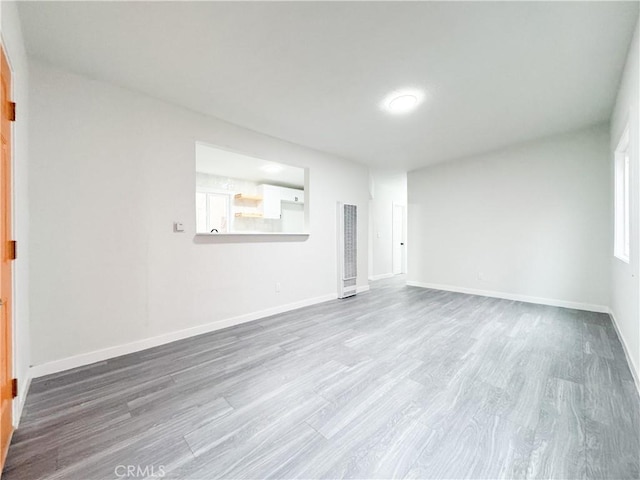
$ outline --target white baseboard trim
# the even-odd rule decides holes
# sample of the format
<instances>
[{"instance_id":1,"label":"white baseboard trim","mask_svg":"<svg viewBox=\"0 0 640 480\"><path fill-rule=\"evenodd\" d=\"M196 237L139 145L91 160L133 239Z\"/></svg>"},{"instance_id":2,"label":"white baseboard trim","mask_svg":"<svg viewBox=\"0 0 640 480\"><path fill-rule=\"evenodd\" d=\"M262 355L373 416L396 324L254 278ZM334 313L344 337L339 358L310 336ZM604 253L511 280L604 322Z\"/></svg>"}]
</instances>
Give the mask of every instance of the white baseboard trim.
<instances>
[{"instance_id":1,"label":"white baseboard trim","mask_svg":"<svg viewBox=\"0 0 640 480\"><path fill-rule=\"evenodd\" d=\"M370 290L370 286L368 285L363 285L365 286L360 286L356 287L356 293L363 293Z\"/></svg>"},{"instance_id":2,"label":"white baseboard trim","mask_svg":"<svg viewBox=\"0 0 640 480\"><path fill-rule=\"evenodd\" d=\"M609 307L602 305L575 302L553 299L535 297L524 295L482 290L448 285L435 284L412 281L406 281L407 285L430 289L454 292L489 297L504 299L544 305L554 306L601 313L609 313Z\"/></svg>"},{"instance_id":3,"label":"white baseboard trim","mask_svg":"<svg viewBox=\"0 0 640 480\"><path fill-rule=\"evenodd\" d=\"M392 273L383 273L385 274L381 274L370 276L369 279L370 281L374 281L384 279L393 277L395 275Z\"/></svg>"},{"instance_id":4,"label":"white baseboard trim","mask_svg":"<svg viewBox=\"0 0 640 480\"><path fill-rule=\"evenodd\" d=\"M13 418L13 425L14 429L17 429L19 425L26 400L27 394L31 383L32 377L32 371L31 367L27 372L24 378L18 378L19 386L19 390L18 395L14 401L13 406L13 410L12 414Z\"/></svg>"},{"instance_id":5,"label":"white baseboard trim","mask_svg":"<svg viewBox=\"0 0 640 480\"><path fill-rule=\"evenodd\" d=\"M338 293L332 293L251 313L238 316L185 329L135 341L126 344L114 346L53 361L31 367L30 372L31 378L36 378L102 361L169 343L202 334L207 333L304 307L336 299ZM358 293L369 290L369 285L357 288Z\"/></svg>"},{"instance_id":6,"label":"white baseboard trim","mask_svg":"<svg viewBox=\"0 0 640 480\"><path fill-rule=\"evenodd\" d=\"M609 309L609 314L612 320L613 325L619 340L622 345L625 356L635 384L637 390L640 396L640 373L637 368L634 364L629 352L628 346L623 337L620 330L613 310Z\"/></svg>"}]
</instances>

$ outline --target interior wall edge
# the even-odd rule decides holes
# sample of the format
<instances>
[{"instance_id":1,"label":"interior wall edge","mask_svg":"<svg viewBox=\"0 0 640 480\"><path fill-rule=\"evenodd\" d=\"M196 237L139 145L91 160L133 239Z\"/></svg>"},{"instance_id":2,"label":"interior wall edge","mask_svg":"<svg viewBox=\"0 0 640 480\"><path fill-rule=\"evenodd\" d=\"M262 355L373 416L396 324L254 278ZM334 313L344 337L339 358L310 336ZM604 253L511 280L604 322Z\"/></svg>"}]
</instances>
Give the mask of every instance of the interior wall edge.
<instances>
[{"instance_id":1,"label":"interior wall edge","mask_svg":"<svg viewBox=\"0 0 640 480\"><path fill-rule=\"evenodd\" d=\"M450 285L436 284L413 281L407 281L407 285L423 288L482 296L523 302L544 305L581 310L599 313L610 313L610 308L604 305L592 304L555 299L529 296L520 294L514 294L506 292L490 291Z\"/></svg>"},{"instance_id":2,"label":"interior wall edge","mask_svg":"<svg viewBox=\"0 0 640 480\"><path fill-rule=\"evenodd\" d=\"M617 336L623 348L626 360L633 377L635 385L639 395L640 395L640 371L634 363L630 354L629 348L619 328L614 311L610 307L608 313L612 320L613 325Z\"/></svg>"}]
</instances>

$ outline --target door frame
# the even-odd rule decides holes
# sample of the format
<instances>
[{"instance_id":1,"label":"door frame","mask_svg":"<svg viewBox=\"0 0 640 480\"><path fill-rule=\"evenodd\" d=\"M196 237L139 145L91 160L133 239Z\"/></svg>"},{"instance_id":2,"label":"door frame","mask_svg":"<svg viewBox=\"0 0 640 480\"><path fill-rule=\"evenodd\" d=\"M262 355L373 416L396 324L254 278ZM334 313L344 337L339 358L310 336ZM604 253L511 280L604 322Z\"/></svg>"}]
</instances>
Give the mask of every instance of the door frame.
<instances>
[{"instance_id":1,"label":"door frame","mask_svg":"<svg viewBox=\"0 0 640 480\"><path fill-rule=\"evenodd\" d=\"M17 349L15 303L16 294L15 275L15 269L14 264L11 264L11 291L8 301L9 305L8 322L10 329L9 341L11 345L10 352L7 359L10 363L9 373L11 379L17 378ZM14 122L10 122L11 127L10 131L9 178L7 182L9 190L9 203L8 211L10 216L9 229L7 236L11 239L14 239L15 227L15 177L14 173L15 153L15 126ZM8 437L7 445L0 452L0 473L4 467L13 434L19 421L18 411L19 403L14 396L11 400L10 412L11 414L11 431ZM15 72L7 46L3 36L0 31L0 49L6 60L11 80L10 101L15 101L14 87L15 83ZM3 213L0 210L0 221Z\"/></svg>"}]
</instances>

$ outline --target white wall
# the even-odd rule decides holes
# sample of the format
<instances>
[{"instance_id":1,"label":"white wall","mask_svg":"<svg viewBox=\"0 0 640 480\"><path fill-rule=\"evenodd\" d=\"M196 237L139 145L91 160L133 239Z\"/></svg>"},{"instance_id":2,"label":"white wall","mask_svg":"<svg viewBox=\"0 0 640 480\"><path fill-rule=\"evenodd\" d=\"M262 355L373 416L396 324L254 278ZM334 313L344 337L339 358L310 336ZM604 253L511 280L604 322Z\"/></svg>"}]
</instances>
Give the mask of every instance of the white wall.
<instances>
[{"instance_id":1,"label":"white wall","mask_svg":"<svg viewBox=\"0 0 640 480\"><path fill-rule=\"evenodd\" d=\"M12 2L2 2L2 39L12 70L13 98L16 103L16 121L14 125L13 154L13 235L18 243L18 256L14 264L14 302L13 307L14 321L13 344L14 375L19 384L19 395L14 404L14 425L18 422L29 383L30 334L29 329L29 302L28 298L29 280L29 216L28 193L28 117L29 109L28 86L28 66L16 4Z\"/></svg>"},{"instance_id":2,"label":"white wall","mask_svg":"<svg viewBox=\"0 0 640 480\"><path fill-rule=\"evenodd\" d=\"M609 301L609 278L611 243L611 225L609 173L609 133L605 126L554 137L463 160L445 163L408 173L409 229L409 283L460 290L493 292L503 296L518 296L606 311Z\"/></svg>"},{"instance_id":3,"label":"white wall","mask_svg":"<svg viewBox=\"0 0 640 480\"><path fill-rule=\"evenodd\" d=\"M611 263L611 307L613 316L632 364L637 383L640 376L640 284L638 280L640 263L640 175L639 152L640 147L639 94L640 87L639 64L640 49L638 27L631 44L623 77L611 121L611 143L609 152L611 185L613 185L613 155L623 130L628 122L630 126L631 190L631 222L630 263L621 262L610 253ZM611 210L613 206L612 199L609 203Z\"/></svg>"},{"instance_id":4,"label":"white wall","mask_svg":"<svg viewBox=\"0 0 640 480\"><path fill-rule=\"evenodd\" d=\"M406 173L391 172L380 170L373 170L371 173L372 197L370 201L370 262L369 273L370 279L377 279L392 275L393 266L392 257L392 227L393 203L406 206L407 200L407 178Z\"/></svg>"},{"instance_id":5,"label":"white wall","mask_svg":"<svg viewBox=\"0 0 640 480\"><path fill-rule=\"evenodd\" d=\"M38 64L31 63L31 237L31 298L33 364L40 364L214 322L224 326L226 319L325 297L337 296L336 224L336 201L354 203L365 213L368 205L368 171L364 166L281 141L120 88ZM310 236L273 239L261 237L226 242L223 237L195 237L195 144L196 140L271 160L310 168ZM359 287L367 286L367 215L359 215ZM184 221L186 233L172 232L172 221ZM281 282L282 293L275 293L275 282Z\"/></svg>"}]
</instances>

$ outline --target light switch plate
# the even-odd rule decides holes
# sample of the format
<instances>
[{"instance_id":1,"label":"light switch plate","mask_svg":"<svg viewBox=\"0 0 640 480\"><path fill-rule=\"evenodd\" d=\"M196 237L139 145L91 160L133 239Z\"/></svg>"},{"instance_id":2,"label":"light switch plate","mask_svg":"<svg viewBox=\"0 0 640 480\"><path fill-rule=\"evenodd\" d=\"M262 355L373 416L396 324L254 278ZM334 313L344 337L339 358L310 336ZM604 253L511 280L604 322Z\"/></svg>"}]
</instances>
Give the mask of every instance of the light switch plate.
<instances>
[{"instance_id":1,"label":"light switch plate","mask_svg":"<svg viewBox=\"0 0 640 480\"><path fill-rule=\"evenodd\" d=\"M174 232L184 232L184 227L182 222L174 222Z\"/></svg>"}]
</instances>

